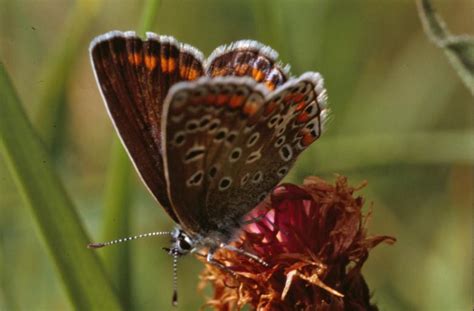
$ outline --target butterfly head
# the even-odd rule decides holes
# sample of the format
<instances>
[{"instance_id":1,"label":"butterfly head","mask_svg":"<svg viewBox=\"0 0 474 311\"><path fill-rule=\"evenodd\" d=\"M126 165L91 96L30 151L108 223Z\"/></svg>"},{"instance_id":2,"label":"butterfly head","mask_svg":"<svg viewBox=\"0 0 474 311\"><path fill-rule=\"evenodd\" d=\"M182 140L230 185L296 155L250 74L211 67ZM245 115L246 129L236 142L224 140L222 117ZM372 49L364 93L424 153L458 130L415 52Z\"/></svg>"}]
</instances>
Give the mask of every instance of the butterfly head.
<instances>
[{"instance_id":1,"label":"butterfly head","mask_svg":"<svg viewBox=\"0 0 474 311\"><path fill-rule=\"evenodd\" d=\"M172 235L172 242L171 247L168 251L171 255L175 255L180 256L185 255L195 250L196 246L196 243L194 239L190 237L187 233L178 226L172 231L171 237Z\"/></svg>"}]
</instances>

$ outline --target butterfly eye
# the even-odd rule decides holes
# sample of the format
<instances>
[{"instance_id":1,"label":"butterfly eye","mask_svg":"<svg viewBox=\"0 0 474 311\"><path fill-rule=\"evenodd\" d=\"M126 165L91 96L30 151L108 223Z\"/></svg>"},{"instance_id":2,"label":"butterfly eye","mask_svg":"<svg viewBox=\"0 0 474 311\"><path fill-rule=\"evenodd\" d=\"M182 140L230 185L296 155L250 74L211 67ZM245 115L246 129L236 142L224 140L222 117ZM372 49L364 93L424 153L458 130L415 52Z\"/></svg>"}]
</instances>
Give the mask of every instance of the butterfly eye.
<instances>
[{"instance_id":1,"label":"butterfly eye","mask_svg":"<svg viewBox=\"0 0 474 311\"><path fill-rule=\"evenodd\" d=\"M191 244L189 244L185 239L181 239L179 240L178 241L179 245L178 245L181 250L186 251L191 250L192 248Z\"/></svg>"}]
</instances>

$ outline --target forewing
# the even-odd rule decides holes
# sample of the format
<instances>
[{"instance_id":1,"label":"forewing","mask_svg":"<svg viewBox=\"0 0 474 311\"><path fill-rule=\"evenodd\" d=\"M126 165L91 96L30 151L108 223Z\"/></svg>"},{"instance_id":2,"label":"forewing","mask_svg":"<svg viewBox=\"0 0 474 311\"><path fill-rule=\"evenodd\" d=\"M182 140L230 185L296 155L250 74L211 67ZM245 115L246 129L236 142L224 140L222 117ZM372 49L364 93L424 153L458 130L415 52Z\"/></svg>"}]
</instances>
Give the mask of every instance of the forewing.
<instances>
[{"instance_id":1,"label":"forewing","mask_svg":"<svg viewBox=\"0 0 474 311\"><path fill-rule=\"evenodd\" d=\"M192 47L176 42L173 38L146 33L148 38L144 41L131 32L123 32L114 31L98 37L91 43L90 50L91 59L95 74L109 114L121 139L142 179L151 192L176 222L177 220L169 201L167 194L161 146L161 121L164 99L171 86L180 81L193 80L203 75L202 54Z\"/></svg>"}]
</instances>

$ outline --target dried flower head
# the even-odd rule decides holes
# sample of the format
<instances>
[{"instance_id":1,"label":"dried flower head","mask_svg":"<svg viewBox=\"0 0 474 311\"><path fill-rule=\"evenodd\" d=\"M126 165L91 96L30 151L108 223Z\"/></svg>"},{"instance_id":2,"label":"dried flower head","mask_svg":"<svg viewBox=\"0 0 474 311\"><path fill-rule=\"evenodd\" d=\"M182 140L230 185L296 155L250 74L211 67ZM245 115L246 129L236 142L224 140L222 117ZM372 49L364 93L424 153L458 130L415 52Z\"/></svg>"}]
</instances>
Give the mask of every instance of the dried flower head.
<instances>
[{"instance_id":1,"label":"dried flower head","mask_svg":"<svg viewBox=\"0 0 474 311\"><path fill-rule=\"evenodd\" d=\"M229 267L235 275L208 264L201 275L201 289L207 283L211 283L214 289L214 297L208 300L207 305L219 310L233 310L249 305L258 310L378 310L369 301L369 291L361 272L361 268L368 256L369 250L382 242L394 243L395 239L388 236L368 237L365 230L367 216L362 216L363 197L354 197L354 191L361 189L348 186L346 177L337 177L336 184L332 185L317 177L311 177L306 179L302 186L287 184L279 186L251 215L256 221L244 227L234 245L258 256L270 264L266 267L234 252L222 249L217 252L214 258Z\"/></svg>"}]
</instances>

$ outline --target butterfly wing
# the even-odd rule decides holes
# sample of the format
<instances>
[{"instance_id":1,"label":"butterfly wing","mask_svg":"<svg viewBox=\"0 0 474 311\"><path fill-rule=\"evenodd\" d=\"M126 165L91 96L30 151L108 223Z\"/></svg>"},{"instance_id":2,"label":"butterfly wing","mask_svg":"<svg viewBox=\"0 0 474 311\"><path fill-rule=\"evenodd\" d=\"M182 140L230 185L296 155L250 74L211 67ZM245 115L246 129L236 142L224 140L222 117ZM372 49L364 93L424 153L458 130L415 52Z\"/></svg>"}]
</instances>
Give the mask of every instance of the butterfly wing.
<instances>
[{"instance_id":1,"label":"butterfly wing","mask_svg":"<svg viewBox=\"0 0 474 311\"><path fill-rule=\"evenodd\" d=\"M123 32L114 31L98 37L91 43L90 50L91 60L100 89L108 111L117 131L137 170L144 182L151 192L175 221L177 220L168 198L164 173L161 145L161 121L164 98L172 85L179 81L194 80L203 74L202 54L190 46L178 43L172 37L158 36L148 32L145 42L132 32Z\"/></svg>"},{"instance_id":2,"label":"butterfly wing","mask_svg":"<svg viewBox=\"0 0 474 311\"><path fill-rule=\"evenodd\" d=\"M278 53L271 48L259 42L250 40L242 40L233 43L227 46L221 46L215 49L207 61L206 72L209 77L228 76L248 76L252 78L257 82L265 85L268 89L273 90L288 80L289 66L283 66L277 61Z\"/></svg>"},{"instance_id":3,"label":"butterfly wing","mask_svg":"<svg viewBox=\"0 0 474 311\"><path fill-rule=\"evenodd\" d=\"M253 80L249 78L224 77L211 79L207 77L194 82L180 83L172 88L166 100L163 113L166 120L162 125L165 171L168 175L168 192L178 218L179 222L188 233L203 233L203 228L214 228L209 221L206 208L206 199L208 192L218 190L209 188L210 182L219 171L223 155L228 153L228 149L238 137L240 130L252 115L258 111L263 104L266 91L264 87L256 88Z\"/></svg>"},{"instance_id":4,"label":"butterfly wing","mask_svg":"<svg viewBox=\"0 0 474 311\"><path fill-rule=\"evenodd\" d=\"M307 73L300 78L289 81L273 92L269 92L267 88L246 77L202 78L196 82L182 83L172 88L165 102L164 117L167 121L162 125L165 172L172 172L169 177L168 193L181 224L189 231L205 235L208 231L218 232L229 238L242 217L261 201L264 197L286 174L300 152L319 137L325 110L326 94L319 74Z\"/></svg>"},{"instance_id":5,"label":"butterfly wing","mask_svg":"<svg viewBox=\"0 0 474 311\"><path fill-rule=\"evenodd\" d=\"M208 191L206 198L206 207L211 223L220 224L225 219L229 226L238 226L244 216L266 197L271 190L285 177L295 162L299 154L321 135L321 127L327 114L326 103L326 94L321 76L315 73L307 73L298 78L287 82L279 88L266 96L265 101L257 115L254 122L247 122L241 130L238 137L217 162L222 163L221 169L209 186L214 191ZM233 184L225 191L220 191L220 182L227 178L232 178ZM241 152L240 156L236 161L233 157L234 152Z\"/></svg>"}]
</instances>

